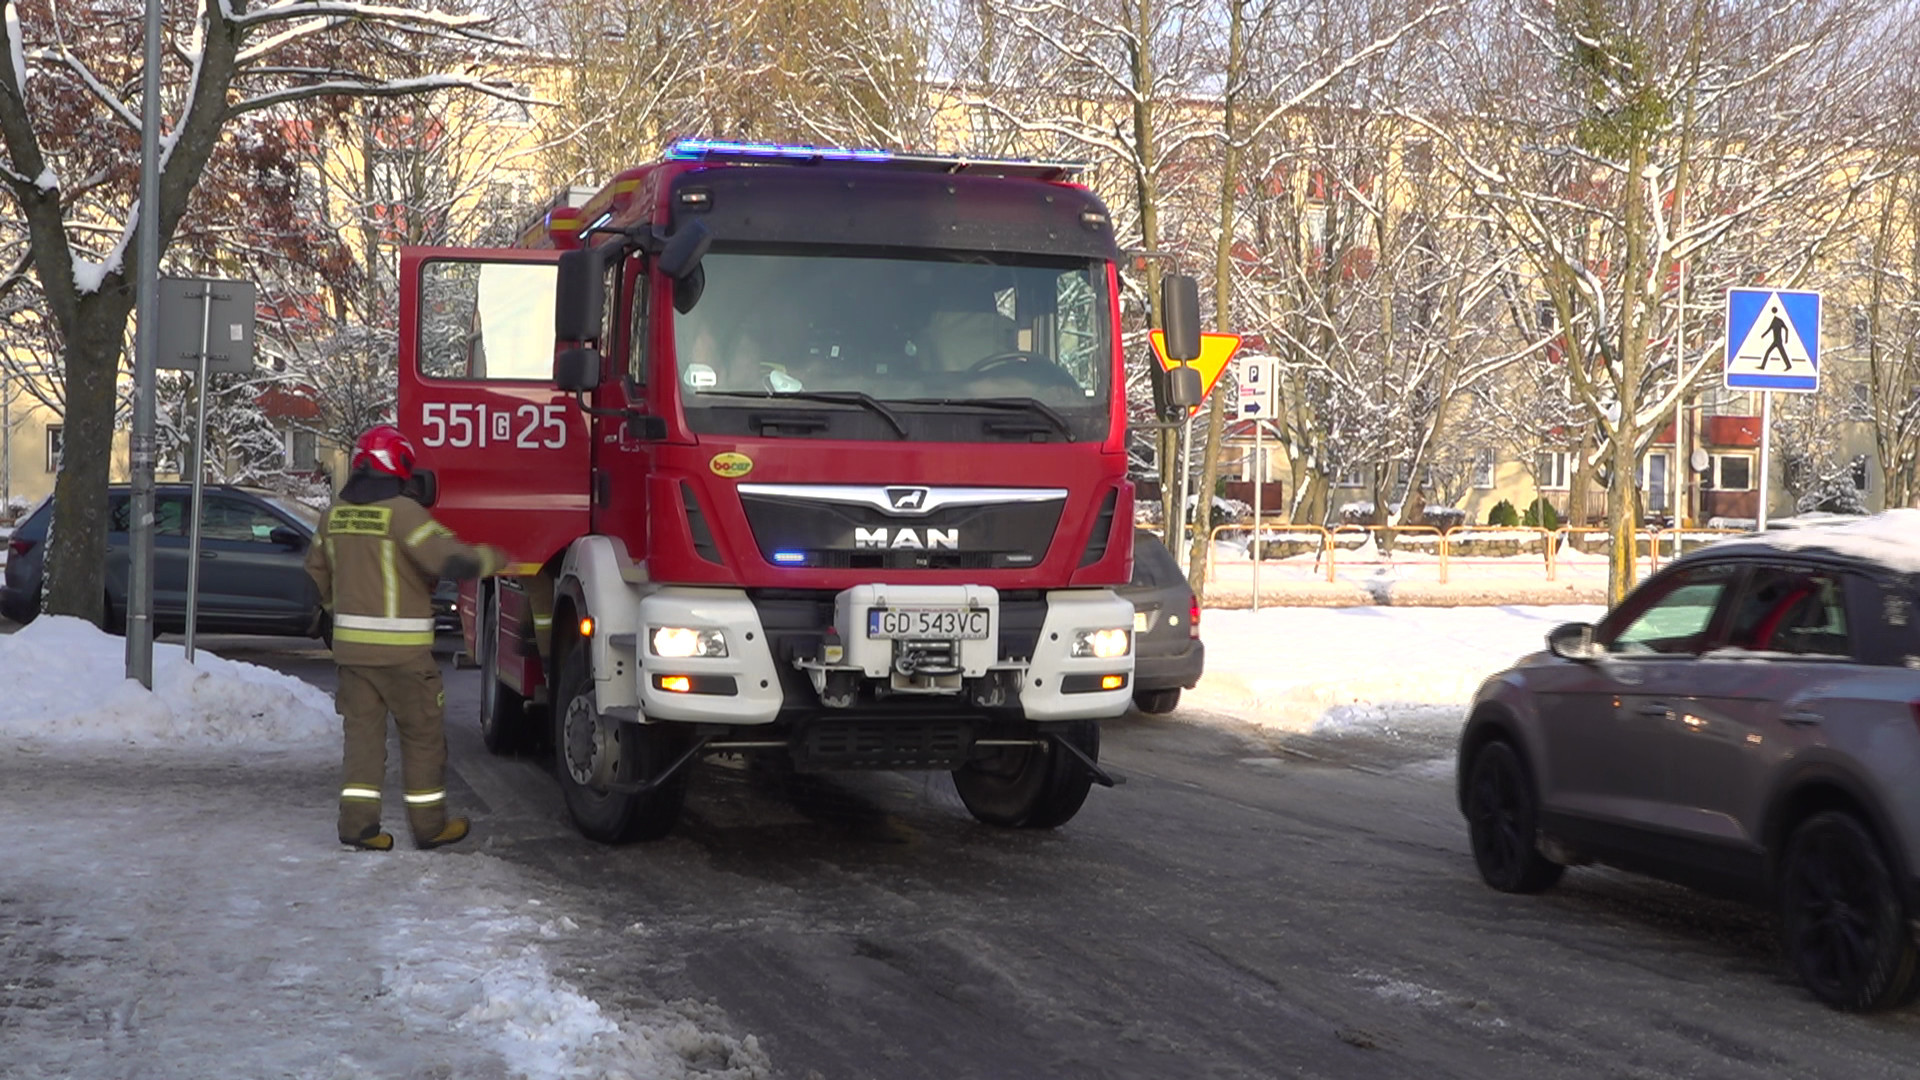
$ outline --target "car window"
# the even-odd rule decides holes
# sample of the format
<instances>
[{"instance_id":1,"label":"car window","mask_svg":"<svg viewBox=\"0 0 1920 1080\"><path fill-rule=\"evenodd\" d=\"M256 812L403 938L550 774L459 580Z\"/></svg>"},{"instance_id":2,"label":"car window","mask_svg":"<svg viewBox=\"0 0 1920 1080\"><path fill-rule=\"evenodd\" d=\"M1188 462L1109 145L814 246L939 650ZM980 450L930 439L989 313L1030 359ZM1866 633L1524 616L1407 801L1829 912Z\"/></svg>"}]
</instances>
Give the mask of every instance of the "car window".
<instances>
[{"instance_id":1,"label":"car window","mask_svg":"<svg viewBox=\"0 0 1920 1080\"><path fill-rule=\"evenodd\" d=\"M1173 556L1161 540L1152 533L1135 531L1134 566L1131 584L1138 587L1157 588L1184 584L1185 578Z\"/></svg>"},{"instance_id":2,"label":"car window","mask_svg":"<svg viewBox=\"0 0 1920 1080\"><path fill-rule=\"evenodd\" d=\"M109 510L109 532L122 534L130 532L130 496L122 494L110 495Z\"/></svg>"},{"instance_id":3,"label":"car window","mask_svg":"<svg viewBox=\"0 0 1920 1080\"><path fill-rule=\"evenodd\" d=\"M206 511L201 524L202 536L206 539L269 544L272 531L285 525L282 520L261 506L229 496L214 496L208 500Z\"/></svg>"},{"instance_id":4,"label":"car window","mask_svg":"<svg viewBox=\"0 0 1920 1080\"><path fill-rule=\"evenodd\" d=\"M310 531L317 531L320 523L320 511L294 499L272 496L262 496L264 501L289 516L308 525Z\"/></svg>"},{"instance_id":5,"label":"car window","mask_svg":"<svg viewBox=\"0 0 1920 1080\"><path fill-rule=\"evenodd\" d=\"M188 531L188 513L189 495L183 494L156 494L155 499L155 510L154 533L158 536L186 536Z\"/></svg>"},{"instance_id":6,"label":"car window","mask_svg":"<svg viewBox=\"0 0 1920 1080\"><path fill-rule=\"evenodd\" d=\"M1846 657L1852 654L1844 596L1844 583L1840 574L1785 566L1762 566L1755 569L1734 608L1727 639L1729 645L1749 651Z\"/></svg>"},{"instance_id":7,"label":"car window","mask_svg":"<svg viewBox=\"0 0 1920 1080\"><path fill-rule=\"evenodd\" d=\"M1730 568L1715 566L1675 575L1652 587L1658 590L1652 597L1634 597L1618 631L1603 640L1608 653L1621 655L1695 655L1704 649L1714 614L1727 592L1732 578Z\"/></svg>"}]
</instances>

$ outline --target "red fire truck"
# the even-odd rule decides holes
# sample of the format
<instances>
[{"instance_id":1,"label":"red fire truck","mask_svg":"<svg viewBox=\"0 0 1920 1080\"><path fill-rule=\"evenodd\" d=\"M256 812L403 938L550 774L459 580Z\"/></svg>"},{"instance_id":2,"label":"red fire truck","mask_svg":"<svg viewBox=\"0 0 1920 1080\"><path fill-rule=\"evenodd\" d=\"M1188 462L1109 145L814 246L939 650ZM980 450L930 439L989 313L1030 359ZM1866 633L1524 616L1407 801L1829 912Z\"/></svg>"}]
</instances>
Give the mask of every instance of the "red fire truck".
<instances>
[{"instance_id":1,"label":"red fire truck","mask_svg":"<svg viewBox=\"0 0 1920 1080\"><path fill-rule=\"evenodd\" d=\"M1107 208L1062 165L693 141L619 177L579 207L555 209L516 249L410 249L403 254L398 413L437 489L436 515L466 538L501 545L518 561L509 573L462 595L468 648L483 671L482 733L490 750L512 752L548 733L567 807L582 833L607 843L662 836L680 815L692 762L706 755L775 755L794 770L950 769L964 804L982 822L1048 828L1070 820L1098 781L1098 720L1122 715L1131 698L1133 607L1108 588L1129 579L1132 525L1115 241ZM1177 351L1198 355L1192 279L1169 278L1166 322Z\"/></svg>"}]
</instances>

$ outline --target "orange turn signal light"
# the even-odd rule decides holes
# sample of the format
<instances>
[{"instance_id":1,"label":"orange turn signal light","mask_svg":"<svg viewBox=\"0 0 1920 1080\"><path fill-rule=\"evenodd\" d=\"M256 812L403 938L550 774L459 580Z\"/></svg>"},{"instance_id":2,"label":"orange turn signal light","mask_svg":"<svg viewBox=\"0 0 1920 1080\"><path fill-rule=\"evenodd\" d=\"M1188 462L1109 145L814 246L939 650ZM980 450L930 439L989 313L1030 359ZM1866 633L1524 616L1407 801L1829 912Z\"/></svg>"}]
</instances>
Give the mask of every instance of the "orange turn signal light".
<instances>
[{"instance_id":1,"label":"orange turn signal light","mask_svg":"<svg viewBox=\"0 0 1920 1080\"><path fill-rule=\"evenodd\" d=\"M1101 683L1102 690L1112 690L1122 688L1125 684L1125 676L1116 674L1111 674L1102 676Z\"/></svg>"},{"instance_id":2,"label":"orange turn signal light","mask_svg":"<svg viewBox=\"0 0 1920 1080\"><path fill-rule=\"evenodd\" d=\"M579 620L578 628L580 636L584 638L589 638L593 635L594 629L594 620L590 617L584 617Z\"/></svg>"},{"instance_id":3,"label":"orange turn signal light","mask_svg":"<svg viewBox=\"0 0 1920 1080\"><path fill-rule=\"evenodd\" d=\"M679 693L686 693L691 691L692 687L690 677L682 675L667 675L658 678L657 684L661 690Z\"/></svg>"}]
</instances>

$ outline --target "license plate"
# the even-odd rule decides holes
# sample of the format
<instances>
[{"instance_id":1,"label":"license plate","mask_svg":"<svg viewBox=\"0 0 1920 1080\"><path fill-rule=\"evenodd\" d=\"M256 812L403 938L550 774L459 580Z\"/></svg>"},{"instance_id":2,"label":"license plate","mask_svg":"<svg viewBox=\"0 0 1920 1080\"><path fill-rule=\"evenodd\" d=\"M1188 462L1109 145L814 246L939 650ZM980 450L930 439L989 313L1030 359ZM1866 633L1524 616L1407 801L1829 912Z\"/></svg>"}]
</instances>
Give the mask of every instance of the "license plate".
<instances>
[{"instance_id":1,"label":"license plate","mask_svg":"<svg viewBox=\"0 0 1920 1080\"><path fill-rule=\"evenodd\" d=\"M1133 626L1136 633L1143 633L1148 632L1150 628L1151 616L1150 612L1136 611L1134 615L1134 619Z\"/></svg>"},{"instance_id":2,"label":"license plate","mask_svg":"<svg viewBox=\"0 0 1920 1080\"><path fill-rule=\"evenodd\" d=\"M988 638L990 612L983 609L945 608L875 608L869 610L869 637L876 639L921 639L978 640Z\"/></svg>"}]
</instances>

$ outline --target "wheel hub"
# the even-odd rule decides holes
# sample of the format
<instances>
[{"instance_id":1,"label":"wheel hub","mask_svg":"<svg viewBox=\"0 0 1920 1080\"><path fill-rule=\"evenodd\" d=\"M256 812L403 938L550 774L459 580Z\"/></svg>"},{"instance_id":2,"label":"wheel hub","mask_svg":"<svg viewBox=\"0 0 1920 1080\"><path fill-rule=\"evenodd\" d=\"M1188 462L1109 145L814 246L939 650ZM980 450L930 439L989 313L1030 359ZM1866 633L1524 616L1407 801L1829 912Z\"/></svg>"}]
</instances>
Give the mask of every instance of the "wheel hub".
<instances>
[{"instance_id":1,"label":"wheel hub","mask_svg":"<svg viewBox=\"0 0 1920 1080\"><path fill-rule=\"evenodd\" d=\"M592 706L590 697L581 694L570 702L564 721L562 755L569 774L577 784L604 791L613 783L619 769L619 743L616 729L605 721Z\"/></svg>"}]
</instances>

